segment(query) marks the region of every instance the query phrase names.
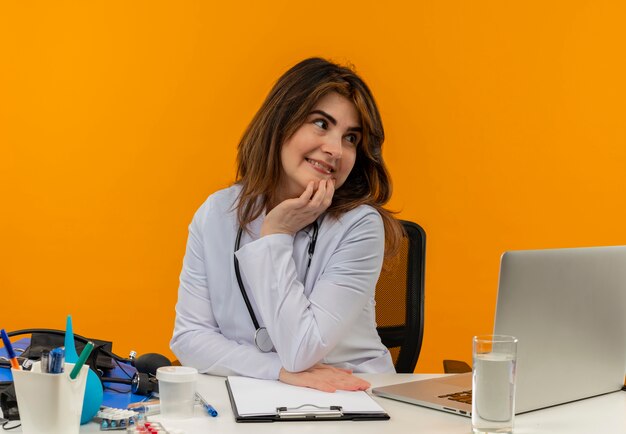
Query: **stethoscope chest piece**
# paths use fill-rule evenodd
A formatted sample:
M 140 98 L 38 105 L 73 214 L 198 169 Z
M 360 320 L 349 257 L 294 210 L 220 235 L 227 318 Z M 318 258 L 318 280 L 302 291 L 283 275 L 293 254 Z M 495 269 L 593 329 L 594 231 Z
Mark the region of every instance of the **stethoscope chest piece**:
M 266 353 L 272 351 L 274 347 L 268 332 L 265 327 L 261 327 L 256 330 L 254 338 L 255 344 L 259 350 Z

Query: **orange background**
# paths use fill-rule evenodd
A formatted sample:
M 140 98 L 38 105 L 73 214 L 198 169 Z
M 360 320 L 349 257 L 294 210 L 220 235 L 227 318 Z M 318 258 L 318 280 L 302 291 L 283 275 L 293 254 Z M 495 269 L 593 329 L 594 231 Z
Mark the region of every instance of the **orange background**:
M 276 78 L 297 61 L 315 55 L 353 63 L 375 93 L 388 131 L 384 153 L 395 183 L 392 207 L 403 218 L 419 222 L 427 231 L 426 324 L 424 345 L 416 371 L 439 372 L 444 357 L 470 361 L 472 335 L 491 331 L 500 253 L 509 249 L 626 244 L 626 3 L 611 1 L 450 1 L 388 2 L 356 0 L 340 2 L 295 3 L 291 1 L 240 2 L 166 1 L 0 2 L 0 254 L 1 326 L 9 330 L 30 327 L 63 328 L 66 313 L 73 314 L 76 333 L 113 341 L 116 353 L 169 352 L 179 274 L 190 218 L 209 193 L 233 182 L 236 143 Z

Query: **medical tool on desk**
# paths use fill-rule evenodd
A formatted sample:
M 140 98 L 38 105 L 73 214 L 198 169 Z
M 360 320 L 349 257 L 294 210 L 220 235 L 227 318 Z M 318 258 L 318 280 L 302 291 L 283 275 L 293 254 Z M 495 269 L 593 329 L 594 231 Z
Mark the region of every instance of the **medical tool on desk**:
M 160 400 L 150 400 L 148 401 L 142 401 L 134 403 L 129 404 L 127 408 L 130 410 L 136 411 L 143 414 L 147 416 L 149 415 L 158 414 L 160 411 Z

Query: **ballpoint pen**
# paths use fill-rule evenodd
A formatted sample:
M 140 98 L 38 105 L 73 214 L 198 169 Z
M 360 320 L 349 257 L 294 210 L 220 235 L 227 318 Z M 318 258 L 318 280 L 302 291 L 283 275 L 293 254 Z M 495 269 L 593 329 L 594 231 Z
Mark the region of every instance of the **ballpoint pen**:
M 70 379 L 74 380 L 78 375 L 82 367 L 94 348 L 94 344 L 92 342 L 88 342 L 81 353 L 78 360 L 74 366 L 70 374 Z
M 47 350 L 42 350 L 41 356 L 40 359 L 40 371 L 43 373 L 48 373 L 49 365 L 49 353 L 51 353 Z
M 3 328 L 0 333 L 1 333 L 1 337 L 7 352 L 8 358 L 10 359 L 11 367 L 16 370 L 21 370 L 21 366 L 20 366 L 13 348 L 6 331 Z
M 216 409 L 205 400 L 204 399 L 199 393 L 196 393 L 196 397 L 200 402 L 202 405 L 211 416 L 214 417 L 218 416 L 218 413 Z

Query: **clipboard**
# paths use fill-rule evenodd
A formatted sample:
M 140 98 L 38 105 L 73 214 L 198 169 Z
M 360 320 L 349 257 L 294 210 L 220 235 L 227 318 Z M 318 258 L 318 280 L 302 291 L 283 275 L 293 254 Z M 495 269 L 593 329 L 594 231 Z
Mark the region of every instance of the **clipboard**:
M 377 420 L 387 420 L 391 418 L 378 403 L 364 391 L 349 392 L 344 390 L 333 393 L 324 392 L 308 388 L 289 385 L 278 381 L 270 380 L 264 380 L 235 376 L 228 376 L 225 382 L 235 419 L 237 423 L 258 422 L 320 421 L 352 420 L 356 421 Z

